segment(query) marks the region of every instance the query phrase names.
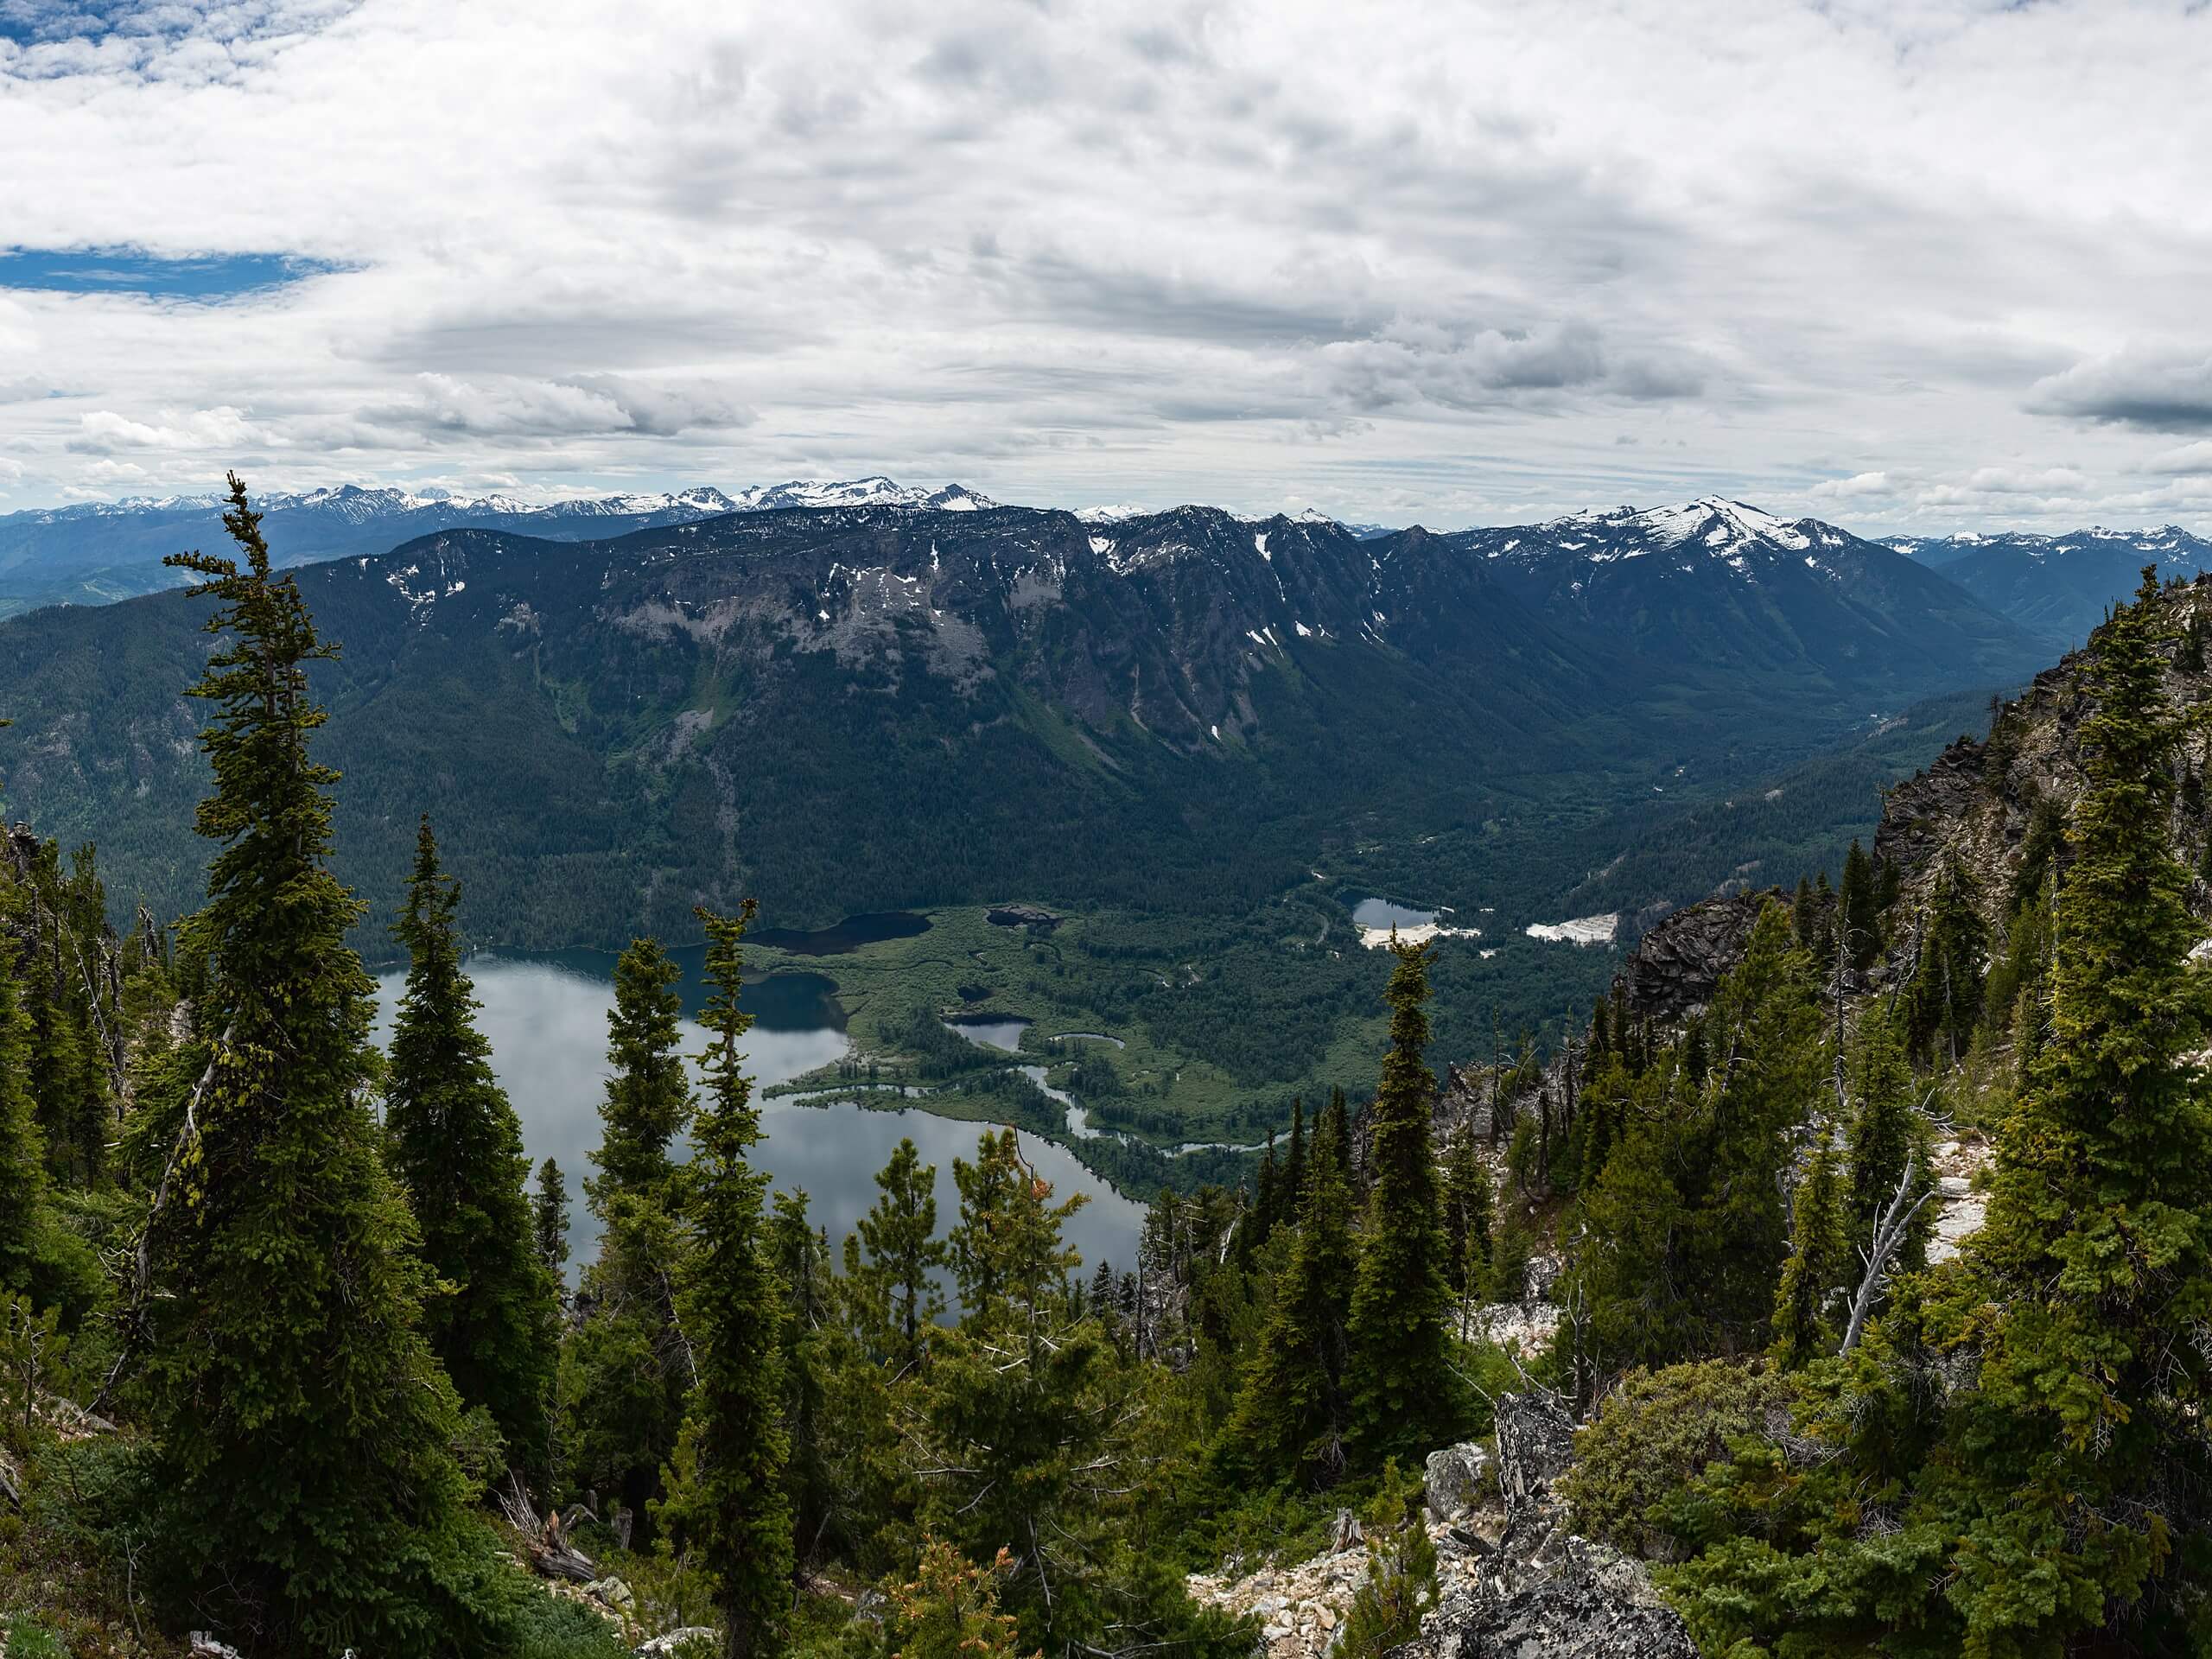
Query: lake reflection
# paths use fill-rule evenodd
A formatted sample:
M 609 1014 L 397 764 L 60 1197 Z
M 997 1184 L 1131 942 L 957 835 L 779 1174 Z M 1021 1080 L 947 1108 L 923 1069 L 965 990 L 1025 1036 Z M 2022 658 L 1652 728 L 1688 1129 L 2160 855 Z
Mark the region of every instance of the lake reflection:
M 584 1205 L 581 1184 L 601 1137 L 600 1108 L 607 1076 L 607 1018 L 613 1003 L 612 954 L 570 951 L 544 957 L 480 951 L 469 961 L 495 1072 L 518 1111 L 532 1166 L 555 1157 L 567 1178 L 572 1200 L 571 1272 L 595 1251 L 599 1228 Z M 848 1102 L 814 1106 L 783 1098 L 760 1101 L 766 1139 L 755 1154 L 778 1189 L 804 1188 L 812 1220 L 828 1230 L 834 1251 L 878 1196 L 873 1179 L 903 1135 L 913 1138 L 925 1161 L 937 1164 L 940 1232 L 950 1225 L 957 1210 L 951 1159 L 972 1159 L 982 1125 L 938 1117 L 918 1109 L 871 1111 Z M 762 1088 L 832 1063 L 849 1052 L 831 982 L 816 975 L 777 975 L 745 988 L 745 1003 L 764 1015 L 743 1043 L 750 1073 Z M 1103 1256 L 1124 1268 L 1130 1263 L 1143 1212 L 1082 1166 L 1066 1149 L 1023 1134 L 1024 1154 L 1061 1196 L 1086 1192 L 1090 1200 L 1068 1225 L 1068 1237 L 1091 1266 Z M 386 1044 L 405 972 L 394 967 L 376 975 L 380 1000 L 376 1040 Z M 698 974 L 704 952 L 697 948 L 671 953 L 686 970 L 682 989 L 688 1014 L 703 1000 Z M 704 1048 L 706 1033 L 687 1017 L 682 1039 L 687 1054 Z
M 1358 898 L 1351 906 L 1354 923 L 1363 928 L 1414 927 L 1427 925 L 1436 921 L 1440 912 L 1433 909 L 1418 909 L 1371 896 Z

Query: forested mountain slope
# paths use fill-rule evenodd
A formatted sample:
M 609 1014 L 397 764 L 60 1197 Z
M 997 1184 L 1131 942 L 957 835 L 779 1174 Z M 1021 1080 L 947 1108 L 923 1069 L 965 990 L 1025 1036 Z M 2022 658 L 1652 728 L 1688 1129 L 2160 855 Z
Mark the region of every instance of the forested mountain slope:
M 1249 521 L 1200 507 L 1098 524 L 1036 510 L 870 507 L 746 512 L 579 544 L 464 530 L 302 571 L 303 590 L 345 654 L 317 674 L 333 709 L 327 750 L 356 808 L 340 830 L 340 868 L 381 911 L 395 898 L 416 812 L 427 806 L 446 831 L 452 861 L 512 944 L 605 943 L 641 925 L 679 928 L 695 902 L 771 893 L 774 920 L 806 922 L 874 907 L 1009 896 L 1189 910 L 1243 908 L 1295 880 L 1326 849 L 1394 844 L 1486 820 L 1513 826 L 1484 857 L 1531 880 L 1559 848 L 1557 813 L 1630 800 L 1682 768 L 1712 787 L 1760 776 L 1852 731 L 1871 711 L 1948 687 L 1993 684 L 2031 659 L 2029 641 L 1901 556 L 1859 543 L 1803 591 L 1782 566 L 1712 558 L 1679 607 L 1685 619 L 1726 612 L 1702 632 L 1638 625 L 1549 598 L 1519 563 L 1417 529 L 1363 541 L 1326 520 Z M 98 834 L 118 893 L 140 888 L 170 910 L 197 886 L 200 852 L 177 828 L 202 784 L 181 688 L 209 646 L 182 596 L 161 594 L 108 608 L 50 610 L 1 622 L 0 703 L 18 723 L 0 736 L 0 763 L 17 810 L 66 842 Z M 1822 654 L 1775 645 L 1770 607 Z

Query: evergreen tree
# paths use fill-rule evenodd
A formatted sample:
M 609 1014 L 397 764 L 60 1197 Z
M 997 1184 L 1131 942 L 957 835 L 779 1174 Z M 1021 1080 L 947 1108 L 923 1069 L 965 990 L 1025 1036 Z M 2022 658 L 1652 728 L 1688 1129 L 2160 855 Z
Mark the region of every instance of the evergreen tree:
M 1844 1214 L 1848 1236 L 1857 1246 L 1868 1242 L 1880 1217 L 1892 1200 L 1910 1160 L 1916 1169 L 1915 1191 L 1907 1202 L 1934 1185 L 1936 1176 L 1929 1166 L 1932 1138 L 1915 1102 L 1919 1089 L 1893 1020 L 1870 1008 L 1858 1032 L 1855 1073 L 1856 1113 L 1847 1128 L 1845 1152 Z M 1924 1205 L 1897 1264 L 1910 1272 L 1923 1265 L 1933 1215 Z
M 1397 945 L 1397 964 L 1386 995 L 1391 1010 L 1390 1039 L 1373 1109 L 1369 1202 L 1348 1330 L 1351 1437 L 1376 1467 L 1393 1452 L 1418 1456 L 1450 1441 L 1461 1425 L 1464 1411 L 1449 1362 L 1447 1253 L 1429 1135 L 1435 1082 L 1422 1057 L 1428 1041 L 1427 945 Z
M 1872 964 L 1880 948 L 1879 920 L 1872 863 L 1854 837 L 1847 854 L 1841 881 L 1839 923 L 1844 931 L 1845 946 L 1851 966 L 1862 970 Z
M 1306 1157 L 1306 1132 L 1302 1097 L 1294 1097 L 1293 1122 L 1279 1189 L 1281 1195 L 1281 1213 L 1294 1219 L 1305 1189 Z
M 1986 1225 L 1974 1242 L 1969 1283 L 1936 1315 L 1981 1348 L 1981 1371 L 1952 1433 L 1952 1458 L 1930 1466 L 1963 1522 L 1950 1600 L 1964 1613 L 1968 1645 L 2055 1648 L 2070 1634 L 2115 1624 L 2147 1650 L 2181 1640 L 2177 1621 L 2202 1619 L 2202 1588 L 2153 1598 L 2153 1582 L 2209 1568 L 2201 1506 L 2190 1528 L 2179 1495 L 2206 1480 L 2208 1459 L 2195 1425 L 2212 1386 L 2212 1353 L 2201 1338 L 2212 1319 L 2212 1103 L 2192 1051 L 2201 1045 L 2205 1000 L 2184 963 L 2198 931 L 2184 903 L 2189 878 L 2167 846 L 2178 725 L 2164 696 L 2161 648 L 2171 644 L 2152 567 L 2133 606 L 2122 607 L 2095 637 L 2084 683 L 2095 707 L 2079 728 L 2088 785 L 2074 814 L 2071 865 L 2058 904 L 2053 968 L 2053 1037 L 1999 1140 Z
M 1087 1200 L 1081 1193 L 1057 1205 L 1050 1203 L 1051 1189 L 1024 1161 L 1014 1129 L 982 1135 L 975 1164 L 955 1159 L 954 1174 L 962 1201 L 959 1219 L 948 1237 L 948 1254 L 963 1307 L 963 1325 L 990 1319 L 1002 1302 L 1029 1309 L 1065 1294 L 1068 1272 L 1079 1258 L 1060 1241 L 1064 1221 Z
M 652 938 L 635 940 L 617 962 L 607 1056 L 613 1070 L 605 1087 L 602 1145 L 591 1155 L 599 1173 L 584 1180 L 588 1203 L 603 1225 L 598 1258 L 585 1272 L 577 1296 L 582 1315 L 564 1351 L 562 1398 L 572 1433 L 576 1476 L 592 1490 L 613 1492 L 632 1514 L 645 1511 L 673 1453 L 693 1376 L 693 1352 L 679 1319 L 676 1298 L 688 1249 L 677 1172 L 669 1157 L 669 1146 L 690 1120 L 692 1098 L 681 1054 L 677 966 Z
M 1797 1369 L 1832 1350 L 1840 1336 L 1833 1315 L 1839 1292 L 1846 1294 L 1854 1272 L 1838 1152 L 1824 1130 L 1795 1192 L 1791 1217 L 1792 1251 L 1783 1268 L 1775 1300 L 1773 1355 L 1784 1368 Z
M 1328 1113 L 1333 1130 L 1331 1145 L 1348 1188 L 1357 1193 L 1360 1185 L 1360 1175 L 1351 1116 L 1344 1090 L 1339 1086 L 1332 1088 Z
M 1769 901 L 1756 921 L 1741 963 L 1723 980 L 1707 1018 L 1713 1045 L 1712 1072 L 1704 1082 L 1701 1117 L 1694 1123 L 1682 1161 L 1684 1196 L 1690 1201 L 1692 1282 L 1704 1323 L 1723 1349 L 1740 1351 L 1764 1345 L 1779 1271 L 1789 1248 L 1783 1196 L 1790 1132 L 1802 1123 L 1818 1094 L 1823 1025 L 1809 958 L 1797 948 L 1784 907 Z
M 816 1560 L 830 1529 L 832 1480 L 824 1423 L 830 1414 L 826 1401 L 837 1359 L 834 1313 L 838 1300 L 824 1235 L 809 1223 L 807 1193 L 800 1190 L 774 1194 L 769 1231 L 772 1260 L 786 1294 L 782 1360 L 785 1385 L 785 1418 L 788 1443 L 785 1484 L 797 1549 L 803 1560 Z
M 1955 863 L 1948 861 L 1936 877 L 1912 979 L 1904 995 L 1904 1020 L 1911 1052 L 1925 1059 L 1940 1053 L 1955 1065 L 1981 1020 L 1987 931 L 1967 890 L 1967 879 Z
M 537 1191 L 533 1200 L 533 1236 L 540 1260 L 554 1276 L 557 1289 L 562 1272 L 569 1258 L 569 1205 L 564 1176 L 556 1161 L 550 1156 L 539 1166 Z
M 0 930 L 0 1293 L 23 1293 L 42 1305 L 50 1301 L 50 1287 L 41 1284 L 50 1220 L 48 1210 L 48 1178 L 43 1146 L 29 1087 L 27 1057 L 31 1024 L 21 1006 L 12 941 Z
M 946 1306 L 936 1275 L 948 1262 L 946 1246 L 937 1237 L 936 1166 L 922 1166 L 913 1140 L 903 1137 L 887 1166 L 874 1176 L 880 1197 L 855 1229 L 867 1259 L 853 1276 L 868 1293 L 876 1312 L 874 1319 L 875 1357 L 901 1376 L 915 1372 L 925 1355 L 928 1334 Z
M 526 1187 L 529 1171 L 518 1118 L 492 1071 L 489 1045 L 476 1024 L 472 982 L 463 969 L 455 916 L 460 887 L 442 874 L 428 817 L 422 821 L 406 903 L 395 933 L 410 951 L 410 967 L 397 1013 L 385 1086 L 387 1146 L 391 1167 L 409 1196 L 421 1232 L 423 1257 L 442 1283 L 426 1309 L 425 1332 L 467 1407 L 484 1407 L 511 1449 L 541 1445 L 558 1341 L 558 1305 L 554 1279 L 537 1248 Z
M 190 1056 L 202 1069 L 181 1126 L 179 1178 L 150 1221 L 158 1294 L 136 1311 L 151 1328 L 146 1383 L 161 1444 L 163 1545 L 196 1607 L 265 1650 L 474 1653 L 494 1646 L 493 1558 L 452 1452 L 461 1419 L 456 1396 L 420 1332 L 428 1281 L 406 1203 L 382 1165 L 366 1096 L 373 985 L 345 939 L 361 907 L 328 872 L 333 772 L 308 759 L 308 741 L 325 716 L 308 695 L 306 664 L 336 655 L 318 638 L 294 579 L 276 576 L 243 486 L 233 475 L 225 524 L 245 562 L 188 554 L 169 560 L 201 579 L 192 591 L 222 601 L 207 627 L 219 641 L 193 692 L 215 709 L 201 740 L 215 779 L 196 827 L 216 843 L 206 906 L 182 925 L 184 949 L 208 964 Z
M 1338 1121 L 1332 1112 L 1318 1122 L 1290 1254 L 1276 1281 L 1220 1454 L 1227 1467 L 1250 1469 L 1268 1478 L 1293 1478 L 1312 1485 L 1333 1483 L 1345 1471 L 1349 1404 L 1344 1383 L 1356 1252 L 1352 1234 L 1355 1200 L 1333 1145 Z
M 707 1096 L 696 1126 L 688 1218 L 696 1245 L 683 1262 L 682 1307 L 696 1370 L 661 1520 L 674 1538 L 696 1548 L 706 1566 L 723 1624 L 725 1659 L 780 1652 L 793 1562 L 792 1516 L 785 1483 L 789 1447 L 784 1337 L 788 1314 L 785 1293 L 771 1255 L 764 1202 L 768 1179 L 749 1162 L 762 1132 L 738 1043 L 753 1021 L 741 1008 L 741 938 L 755 911 L 750 900 L 734 918 L 699 912 L 708 936 L 706 1002 L 700 1017 L 710 1043 L 700 1058 Z
M 1464 1299 L 1475 1288 L 1471 1281 L 1478 1277 L 1490 1255 L 1493 1203 L 1489 1172 L 1480 1158 L 1471 1127 L 1464 1127 L 1453 1138 L 1446 1172 L 1444 1209 L 1447 1252 L 1446 1276 L 1454 1291 Z

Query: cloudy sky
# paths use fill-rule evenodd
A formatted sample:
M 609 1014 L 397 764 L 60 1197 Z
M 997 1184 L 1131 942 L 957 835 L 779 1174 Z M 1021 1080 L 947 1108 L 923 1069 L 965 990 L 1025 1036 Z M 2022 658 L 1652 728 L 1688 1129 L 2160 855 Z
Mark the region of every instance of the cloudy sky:
M 2173 0 L 931 0 L 643 3 L 424 0 L 0 0 L 0 509 L 210 487 L 233 464 L 258 488 L 378 482 L 543 494 L 880 473 L 1042 504 L 1209 502 L 1434 525 L 1516 521 L 1592 504 L 1665 501 L 1711 490 L 1874 531 L 2212 520 L 2212 10 Z

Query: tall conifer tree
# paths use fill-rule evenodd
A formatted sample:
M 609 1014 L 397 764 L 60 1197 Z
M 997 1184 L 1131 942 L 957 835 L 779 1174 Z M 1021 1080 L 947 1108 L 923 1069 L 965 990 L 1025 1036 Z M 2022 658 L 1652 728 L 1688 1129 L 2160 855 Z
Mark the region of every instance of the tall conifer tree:
M 591 1154 L 598 1172 L 584 1181 L 588 1201 L 602 1224 L 599 1257 L 584 1274 L 577 1299 L 586 1311 L 564 1353 L 563 1397 L 574 1429 L 575 1466 L 582 1483 L 603 1491 L 613 1489 L 632 1513 L 641 1510 L 658 1489 L 661 1470 L 672 1455 L 694 1370 L 694 1353 L 679 1318 L 676 1295 L 688 1243 L 680 1215 L 679 1173 L 669 1156 L 671 1144 L 691 1121 L 692 1096 L 680 1049 L 679 971 L 655 938 L 635 940 L 617 961 L 607 1055 L 612 1067 L 602 1105 L 602 1145 Z
M 700 1016 L 710 1042 L 701 1058 L 706 1098 L 696 1124 L 688 1221 L 695 1241 L 683 1274 L 683 1312 L 697 1365 L 663 1521 L 700 1552 L 709 1571 L 723 1623 L 725 1659 L 748 1659 L 780 1651 L 793 1558 L 792 1516 L 784 1479 L 789 1449 L 785 1392 L 786 1293 L 772 1260 L 764 1202 L 768 1178 L 750 1161 L 762 1133 L 738 1043 L 753 1021 L 741 1007 L 742 936 L 755 911 L 749 899 L 736 917 L 699 912 L 708 934 L 708 999 Z
M 1353 1440 L 1377 1467 L 1391 1453 L 1418 1455 L 1452 1440 L 1465 1415 L 1447 1351 L 1451 1291 L 1444 1271 L 1447 1250 L 1429 1128 L 1436 1084 L 1423 1058 L 1429 1038 L 1427 944 L 1397 944 L 1397 963 L 1386 995 L 1391 1012 L 1390 1039 L 1373 1109 L 1368 1208 L 1350 1317 L 1348 1373 Z
M 935 1166 L 923 1166 L 912 1138 L 902 1138 L 886 1166 L 874 1176 L 880 1196 L 868 1212 L 859 1220 L 855 1231 L 865 1257 L 857 1274 L 880 1328 L 875 1338 L 887 1351 L 876 1356 L 900 1376 L 914 1372 L 924 1357 L 930 1331 L 945 1306 L 936 1275 L 948 1261 L 945 1244 L 936 1236 Z
M 475 1022 L 476 999 L 462 963 L 457 926 L 458 884 L 443 875 L 428 817 L 419 825 L 416 859 L 396 934 L 410 953 L 410 967 L 395 1022 L 385 1090 L 389 1154 L 393 1172 L 405 1188 L 422 1233 L 424 1258 L 444 1285 L 427 1309 L 426 1330 L 466 1406 L 484 1406 L 514 1453 L 530 1464 L 542 1441 L 558 1339 L 558 1307 L 553 1274 L 537 1250 L 526 1185 L 529 1172 L 518 1120 L 492 1071 L 490 1046 Z
M 1355 1202 L 1333 1144 L 1338 1130 L 1333 1113 L 1319 1120 L 1296 1214 L 1296 1237 L 1278 1277 L 1221 1452 L 1225 1466 L 1249 1467 L 1266 1478 L 1294 1478 L 1314 1485 L 1332 1483 L 1344 1473 L 1348 1415 L 1345 1373 L 1351 1306 L 1357 1256 L 1352 1234 Z
M 195 1599 L 257 1648 L 280 1651 L 474 1652 L 491 1648 L 490 1555 L 451 1451 L 460 1420 L 456 1396 L 419 1331 L 427 1280 L 406 1203 L 382 1164 L 365 1093 L 373 985 L 345 938 L 362 908 L 328 872 L 333 772 L 309 759 L 308 742 L 325 715 L 309 696 L 305 665 L 336 655 L 317 635 L 294 579 L 276 576 L 243 486 L 233 475 L 225 524 L 244 562 L 191 553 L 171 558 L 221 603 L 207 628 L 220 640 L 194 692 L 215 709 L 202 740 L 215 779 L 196 824 L 216 844 L 206 906 L 182 925 L 182 943 L 209 970 L 193 1044 L 203 1068 L 185 1115 L 177 1166 L 150 1243 L 158 1292 L 139 1311 L 151 1324 L 148 1374 L 169 1516 L 162 1534 Z

